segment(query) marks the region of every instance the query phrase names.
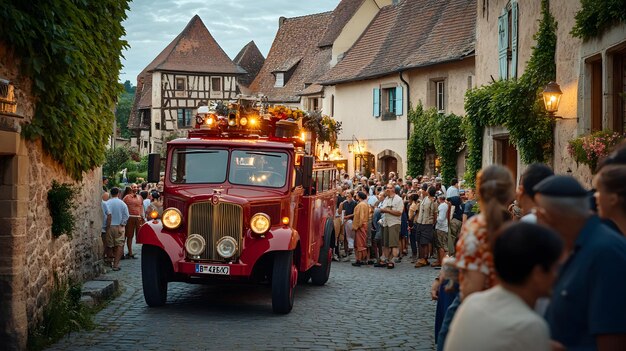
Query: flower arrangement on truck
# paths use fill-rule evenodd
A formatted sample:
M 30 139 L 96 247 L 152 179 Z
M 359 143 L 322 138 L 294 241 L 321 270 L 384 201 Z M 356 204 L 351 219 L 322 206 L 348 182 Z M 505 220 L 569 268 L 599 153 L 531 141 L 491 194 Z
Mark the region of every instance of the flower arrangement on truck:
M 251 282 L 271 282 L 273 312 L 282 314 L 290 312 L 293 306 L 295 284 L 311 280 L 314 285 L 324 285 L 329 277 L 335 236 L 333 222 L 336 200 L 333 183 L 337 172 L 332 163 L 322 162 L 312 154 L 316 143 L 315 131 L 307 131 L 306 126 L 311 124 L 303 111 L 280 107 L 269 107 L 257 101 L 241 99 L 221 108 L 198 107 L 195 127 L 188 131 L 188 137 L 168 141 L 165 159 L 158 154 L 149 154 L 148 182 L 158 181 L 164 165 L 164 210 L 159 220 L 157 212 L 149 214 L 153 218 L 140 228 L 136 242 L 143 244 L 141 262 L 144 299 L 149 306 L 160 306 L 166 303 L 168 282 L 210 283 L 221 280 Z

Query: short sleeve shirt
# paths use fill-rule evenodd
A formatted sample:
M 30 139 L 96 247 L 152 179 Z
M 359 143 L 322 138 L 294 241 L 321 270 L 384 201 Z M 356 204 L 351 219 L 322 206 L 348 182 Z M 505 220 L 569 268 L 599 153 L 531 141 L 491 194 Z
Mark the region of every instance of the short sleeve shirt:
M 552 300 L 546 314 L 546 319 L 550 327 L 553 339 L 560 342 L 568 349 L 596 349 L 595 336 L 602 334 L 626 334 L 626 328 L 626 259 L 626 239 L 602 223 L 598 217 L 593 216 L 585 224 L 576 241 L 574 250 L 560 269 L 559 275 L 553 290 Z
M 456 247 L 456 263 L 458 268 L 467 270 L 478 271 L 484 274 L 487 278 L 485 282 L 485 289 L 495 286 L 497 282 L 494 264 L 492 251 L 489 244 L 487 227 L 485 219 L 481 213 L 470 218 L 462 227 L 460 235 Z
M 382 208 L 389 208 L 394 211 L 403 212 L 404 204 L 400 196 L 396 195 L 392 198 L 387 197 L 383 202 Z M 384 226 L 389 227 L 395 225 L 401 225 L 401 216 L 395 216 L 389 213 L 385 213 L 385 222 Z

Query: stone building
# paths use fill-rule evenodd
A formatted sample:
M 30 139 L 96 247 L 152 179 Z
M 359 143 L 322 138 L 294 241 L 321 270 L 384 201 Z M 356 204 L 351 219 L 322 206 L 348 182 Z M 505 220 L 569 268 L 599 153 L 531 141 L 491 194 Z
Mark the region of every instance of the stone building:
M 591 172 L 587 166 L 576 164 L 567 151 L 568 141 L 578 136 L 605 129 L 625 132 L 625 105 L 621 97 L 626 91 L 626 23 L 619 23 L 612 26 L 602 34 L 586 41 L 573 37 L 570 33 L 575 24 L 576 13 L 581 9 L 581 1 L 561 0 L 550 0 L 550 11 L 558 23 L 556 55 L 556 81 L 561 87 L 563 93 L 555 122 L 553 166 L 556 173 L 571 174 L 580 180 L 587 186 L 591 186 Z M 541 11 L 541 1 L 490 0 L 477 2 L 476 82 L 479 86 L 489 83 L 493 77 L 512 78 L 523 74 L 535 42 L 532 36 L 537 32 Z M 483 166 L 493 163 L 504 164 L 514 172 L 518 179 L 525 166 L 521 161 L 516 148 L 508 143 L 508 131 L 503 126 L 486 127 L 483 143 Z M 509 49 L 510 55 L 503 56 L 498 52 Z M 500 30 L 499 23 L 507 26 L 508 31 Z M 499 42 L 499 37 L 506 36 L 503 44 Z
M 358 171 L 363 175 L 375 171 L 387 174 L 392 171 L 404 177 L 407 166 L 407 141 L 411 127 L 407 117 L 408 109 L 421 101 L 427 108 L 435 107 L 442 112 L 464 115 L 464 93 L 474 85 L 475 0 L 452 0 L 448 1 L 420 0 L 408 1 L 404 0 L 382 7 L 375 15 L 364 31 L 347 51 L 337 57 L 337 63 L 318 81 L 328 89 L 332 89 L 334 96 L 334 117 L 342 122 L 343 132 L 339 139 L 339 144 L 342 154 L 349 155 L 347 167 L 350 173 Z M 459 174 L 463 173 L 463 161 L 461 157 Z M 337 43 L 332 47 L 344 47 Z
M 233 62 L 226 54 L 212 36 L 198 15 L 195 15 L 179 35 L 138 75 L 136 93 L 128 124 L 134 135 L 131 139 L 131 147 L 136 147 L 141 155 L 161 151 L 165 144 L 166 138 L 181 135 L 184 130 L 193 127 L 198 106 L 220 101 L 227 102 L 235 99 L 239 91 L 236 79 L 247 72 Z
M 31 91 L 31 81 L 21 72 L 19 66 L 20 58 L 15 55 L 11 48 L 0 42 L 0 229 L 0 310 L 0 349 L 25 349 L 28 329 L 41 321 L 43 308 L 48 302 L 55 283 L 55 275 L 62 281 L 72 278 L 78 281 L 88 279 L 99 273 L 101 265 L 99 259 L 102 246 L 100 237 L 101 219 L 100 199 L 101 189 L 101 169 L 97 169 L 83 174 L 82 182 L 76 184 L 58 163 L 45 153 L 40 141 L 30 142 L 20 136 L 22 125 L 33 120 L 36 102 Z M 71 239 L 64 235 L 54 239 L 51 233 L 52 221 L 47 203 L 47 195 L 53 180 L 62 183 L 69 183 L 77 186 L 79 190 L 75 200 L 77 207 L 75 211 L 76 228 Z

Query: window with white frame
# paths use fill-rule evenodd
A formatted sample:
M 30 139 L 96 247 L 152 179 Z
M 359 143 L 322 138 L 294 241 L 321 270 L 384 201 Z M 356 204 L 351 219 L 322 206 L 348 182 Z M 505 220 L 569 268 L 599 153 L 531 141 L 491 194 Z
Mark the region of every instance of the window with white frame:
M 276 78 L 274 87 L 283 87 L 284 85 L 284 72 L 279 72 L 275 73 L 275 75 Z
M 445 112 L 445 104 L 446 100 L 445 91 L 445 80 L 435 81 L 436 87 L 436 107 L 437 111 L 441 113 Z

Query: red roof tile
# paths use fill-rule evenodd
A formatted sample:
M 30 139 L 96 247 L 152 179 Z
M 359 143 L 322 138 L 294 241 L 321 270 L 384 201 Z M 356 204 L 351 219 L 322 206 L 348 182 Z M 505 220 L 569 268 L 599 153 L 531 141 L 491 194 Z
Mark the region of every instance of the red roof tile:
M 330 12 L 323 13 L 285 19 L 279 28 L 263 67 L 249 88 L 253 93 L 266 95 L 271 102 L 300 102 L 299 94 L 305 90 L 305 83 L 311 83 L 319 78 L 328 68 L 331 56 L 331 48 L 318 48 L 319 34 L 325 31 L 332 17 Z M 274 72 L 288 72 L 285 85 L 280 88 L 274 87 L 275 81 Z
M 318 83 L 329 85 L 345 82 L 374 78 L 403 70 L 456 60 L 473 55 L 475 42 L 476 0 L 403 0 L 399 4 L 386 6 L 380 11 L 356 43 L 350 48 L 341 61 L 319 79 Z
M 162 70 L 169 71 L 212 73 L 219 73 L 242 74 L 247 73 L 231 60 L 217 43 L 208 30 L 198 15 L 195 15 L 179 35 L 146 67 L 146 71 Z

